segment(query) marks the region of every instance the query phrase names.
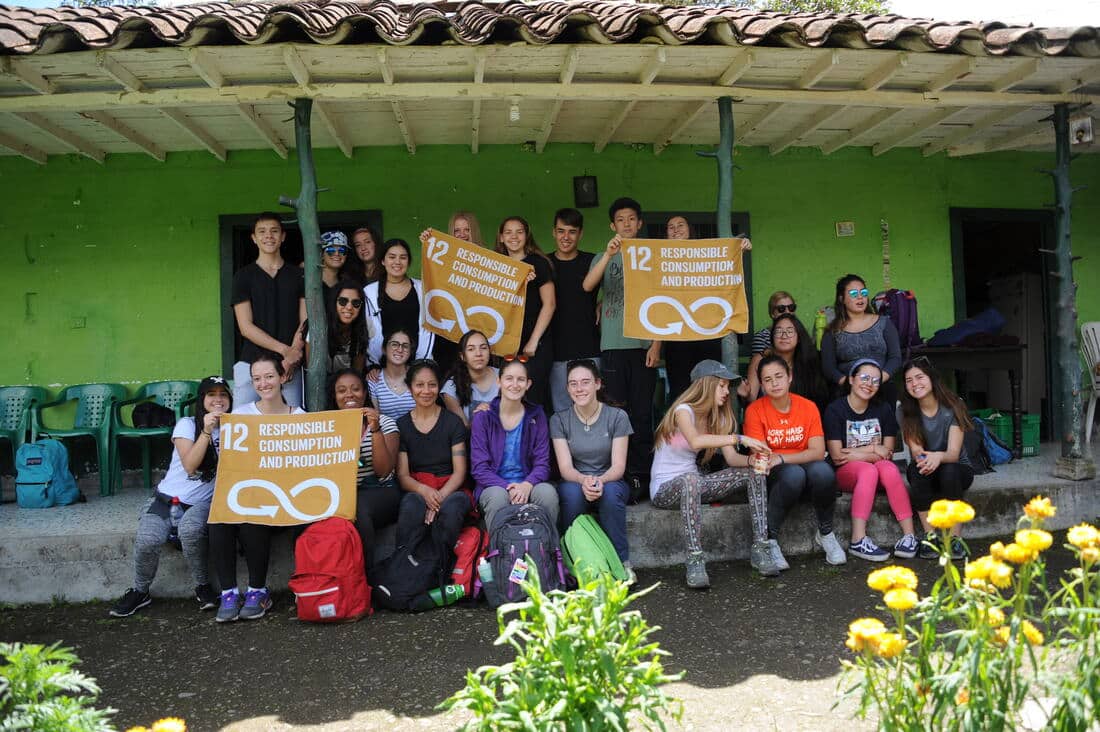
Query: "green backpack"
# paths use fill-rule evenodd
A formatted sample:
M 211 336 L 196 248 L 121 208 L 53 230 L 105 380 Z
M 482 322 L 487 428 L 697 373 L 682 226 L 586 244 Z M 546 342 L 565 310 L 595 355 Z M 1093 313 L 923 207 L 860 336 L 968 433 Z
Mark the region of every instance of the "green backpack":
M 565 533 L 562 541 L 563 557 L 567 568 L 578 580 L 583 582 L 580 572 L 601 574 L 610 573 L 616 580 L 626 581 L 627 573 L 610 540 L 593 517 L 587 514 L 581 514 L 572 524 Z

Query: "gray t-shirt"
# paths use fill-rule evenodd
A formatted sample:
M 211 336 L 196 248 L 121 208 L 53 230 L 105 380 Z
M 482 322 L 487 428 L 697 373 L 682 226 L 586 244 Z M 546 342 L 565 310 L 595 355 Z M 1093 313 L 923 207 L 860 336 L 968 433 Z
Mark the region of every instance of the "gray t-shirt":
M 924 448 L 929 451 L 934 452 L 946 451 L 948 446 L 949 433 L 951 426 L 959 426 L 953 411 L 941 404 L 938 410 L 934 416 L 928 417 L 921 413 L 921 419 L 924 436 Z M 961 450 L 958 462 L 964 465 L 971 465 L 965 450 Z
M 468 421 L 472 420 L 473 412 L 480 404 L 490 404 L 499 394 L 499 381 L 494 379 L 487 390 L 481 391 L 476 384 L 471 384 L 471 400 L 463 409 Z M 458 398 L 457 389 L 453 378 L 449 378 L 441 389 L 441 394 L 450 396 L 461 404 L 461 400 Z M 499 375 L 499 369 L 491 367 L 493 371 Z
M 571 407 L 554 414 L 549 421 L 550 439 L 566 439 L 572 456 L 575 469 L 583 475 L 601 475 L 611 467 L 613 440 L 618 437 L 631 435 L 633 431 L 627 414 L 622 410 L 605 404 L 594 422 L 585 430 L 585 425 L 577 416 L 575 410 Z

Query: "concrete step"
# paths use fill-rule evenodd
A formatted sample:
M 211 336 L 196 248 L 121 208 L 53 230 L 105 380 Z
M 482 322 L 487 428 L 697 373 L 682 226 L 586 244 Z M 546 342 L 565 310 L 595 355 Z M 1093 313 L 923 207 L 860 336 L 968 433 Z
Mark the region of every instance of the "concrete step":
M 0 505 L 0 602 L 20 604 L 115 599 L 132 583 L 134 531 L 147 496 L 136 482 L 115 496 L 102 498 L 95 494 L 95 475 L 81 481 L 89 501 L 75 506 L 42 510 L 19 509 L 12 503 Z M 964 536 L 976 538 L 1011 537 L 1024 504 L 1036 494 L 1048 495 L 1059 509 L 1052 528 L 1066 528 L 1082 521 L 1093 521 L 1100 513 L 1100 484 L 1096 481 L 1069 482 L 1050 477 L 1055 455 L 1048 455 L 1000 467 L 998 472 L 977 478 L 966 499 L 976 507 L 977 519 L 965 527 Z M 628 533 L 633 564 L 640 569 L 680 564 L 685 558 L 680 511 L 659 510 L 648 503 L 628 508 Z M 709 560 L 747 560 L 751 539 L 747 505 L 735 504 L 716 507 L 703 506 L 703 545 Z M 193 583 L 181 553 L 166 546 L 151 593 L 163 597 L 189 597 Z M 814 522 L 809 504 L 798 506 L 784 526 L 779 541 L 787 556 L 813 555 Z M 869 534 L 882 545 L 890 548 L 901 534 L 884 497 L 879 495 L 869 526 Z M 292 570 L 292 549 L 288 531 L 274 541 L 269 581 L 271 588 L 285 588 Z M 850 498 L 845 494 L 838 499 L 835 517 L 836 530 L 843 543 L 850 534 Z M 392 549 L 393 527 L 380 534 L 379 556 Z M 864 561 L 852 559 L 847 567 L 862 572 L 869 567 Z M 242 583 L 247 577 L 242 559 L 237 575 Z

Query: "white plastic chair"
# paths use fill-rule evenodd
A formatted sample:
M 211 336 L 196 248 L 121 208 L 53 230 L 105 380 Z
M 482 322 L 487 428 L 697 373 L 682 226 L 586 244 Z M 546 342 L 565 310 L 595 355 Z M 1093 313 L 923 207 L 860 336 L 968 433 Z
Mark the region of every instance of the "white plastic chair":
M 1086 443 L 1090 443 L 1093 429 L 1093 422 L 1097 400 L 1100 395 L 1100 373 L 1096 370 L 1100 362 L 1100 321 L 1086 322 L 1081 327 L 1081 347 L 1088 370 L 1089 379 L 1091 380 L 1092 390 L 1086 411 Z

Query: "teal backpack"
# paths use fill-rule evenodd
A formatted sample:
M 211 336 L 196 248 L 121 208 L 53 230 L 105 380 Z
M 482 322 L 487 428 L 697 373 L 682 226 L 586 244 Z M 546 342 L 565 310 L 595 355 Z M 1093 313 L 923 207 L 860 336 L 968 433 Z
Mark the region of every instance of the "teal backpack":
M 562 543 L 563 557 L 567 568 L 578 581 L 583 581 L 581 573 L 611 574 L 616 580 L 627 581 L 627 573 L 612 544 L 594 517 L 583 513 L 572 524 L 565 533 Z
M 16 489 L 18 505 L 23 508 L 47 508 L 75 503 L 83 499 L 73 475 L 70 471 L 67 450 L 61 442 L 53 439 L 44 439 L 33 443 L 26 443 L 19 447 L 16 456 Z

